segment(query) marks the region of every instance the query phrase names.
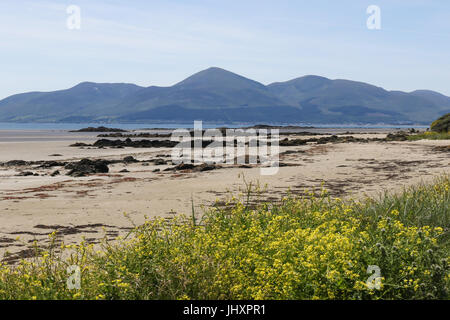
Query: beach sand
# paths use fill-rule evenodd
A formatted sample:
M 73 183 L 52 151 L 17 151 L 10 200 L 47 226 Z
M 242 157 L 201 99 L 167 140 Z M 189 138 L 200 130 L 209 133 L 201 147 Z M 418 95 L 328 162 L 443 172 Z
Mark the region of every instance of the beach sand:
M 96 243 L 105 235 L 111 238 L 127 233 L 134 224 L 140 224 L 148 217 L 160 216 L 168 218 L 179 213 L 190 215 L 193 201 L 197 216 L 202 214 L 202 206 L 212 206 L 217 199 L 222 200 L 244 188 L 244 180 L 268 185 L 262 196 L 267 200 L 278 201 L 289 189 L 293 194 L 302 195 L 306 189 L 319 188 L 323 184 L 335 197 L 355 197 L 374 196 L 386 190 L 393 191 L 422 181 L 427 182 L 444 173 L 449 173 L 450 159 L 448 152 L 440 152 L 434 147 L 450 145 L 448 141 L 423 141 L 312 144 L 292 147 L 280 147 L 280 161 L 283 165 L 275 176 L 261 176 L 259 167 L 243 168 L 236 166 L 226 166 L 207 172 L 177 171 L 162 171 L 172 165 L 168 164 L 155 166 L 152 162 L 118 163 L 110 165 L 110 173 L 77 178 L 65 175 L 66 170 L 60 168 L 38 169 L 36 165 L 26 166 L 0 166 L 0 257 L 7 251 L 12 253 L 6 262 L 13 262 L 29 253 L 29 245 L 35 240 L 45 244 L 51 232 L 57 229 L 65 243 L 75 243 L 85 237 L 86 241 Z M 97 140 L 95 133 L 41 132 L 0 132 L 0 162 L 15 160 L 76 161 L 83 158 L 102 159 L 121 159 L 130 155 L 141 161 L 163 157 L 169 159 L 171 150 L 167 148 L 134 148 L 114 149 L 82 148 L 68 147 L 75 142 L 91 143 Z M 360 131 L 352 136 L 366 138 L 385 137 L 388 130 L 374 132 L 368 129 L 366 133 Z M 40 176 L 15 176 L 22 171 L 32 171 Z M 49 176 L 56 169 L 61 170 L 61 175 Z M 305 139 L 310 137 L 302 136 L 297 138 Z M 344 133 L 346 129 L 334 133 Z M 130 172 L 121 172 L 124 168 Z M 161 172 L 152 172 L 158 168 Z

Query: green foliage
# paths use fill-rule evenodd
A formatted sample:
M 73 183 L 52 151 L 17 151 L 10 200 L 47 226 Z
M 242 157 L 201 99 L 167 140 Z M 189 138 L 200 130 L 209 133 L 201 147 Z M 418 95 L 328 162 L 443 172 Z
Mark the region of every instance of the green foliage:
M 450 130 L 450 113 L 448 113 L 432 123 L 430 129 L 435 132 L 448 133 Z
M 312 192 L 302 198 L 286 195 L 279 204 L 267 203 L 252 204 L 248 193 L 237 199 L 231 198 L 224 209 L 210 208 L 196 224 L 190 217 L 179 216 L 173 220 L 153 219 L 134 229 L 132 237 L 110 243 L 104 240 L 99 250 L 85 243 L 75 246 L 56 245 L 55 234 L 50 235 L 54 244 L 37 258 L 21 262 L 19 266 L 0 266 L 0 299 L 449 299 L 450 273 L 449 261 L 450 247 L 450 179 L 445 175 L 433 184 L 416 186 L 396 195 L 384 195 L 377 199 L 367 199 L 361 202 L 331 198 L 324 189 L 319 195 Z M 80 290 L 68 290 L 66 284 L 67 275 L 66 268 L 70 265 L 78 265 L 82 273 Z M 377 265 L 381 271 L 381 289 L 369 289 L 366 282 L 370 275 L 367 271 L 369 265 Z
M 441 132 L 427 131 L 427 132 L 411 135 L 410 135 L 406 138 L 411 141 L 424 140 L 449 140 L 450 138 L 450 132 Z

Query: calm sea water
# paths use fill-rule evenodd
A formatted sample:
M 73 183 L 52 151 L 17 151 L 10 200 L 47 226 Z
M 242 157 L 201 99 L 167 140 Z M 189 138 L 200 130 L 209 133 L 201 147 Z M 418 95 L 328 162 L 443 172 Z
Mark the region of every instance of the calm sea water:
M 106 124 L 98 123 L 4 123 L 0 122 L 0 130 L 16 130 L 20 131 L 25 130 L 77 130 L 82 128 L 103 126 L 113 128 L 119 128 L 127 130 L 131 130 L 153 128 L 157 129 L 162 128 L 174 129 L 179 128 L 193 128 L 193 123 L 162 123 L 142 124 L 110 123 Z M 400 125 L 378 124 L 365 125 L 351 124 L 317 124 L 296 123 L 288 125 L 305 127 L 328 128 L 374 128 L 387 129 L 398 128 L 402 129 L 413 128 L 427 128 L 427 126 L 421 125 Z M 247 123 L 243 124 L 227 123 L 203 123 L 203 128 L 209 129 L 207 128 L 228 127 L 233 128 L 250 126 L 259 124 L 261 123 Z

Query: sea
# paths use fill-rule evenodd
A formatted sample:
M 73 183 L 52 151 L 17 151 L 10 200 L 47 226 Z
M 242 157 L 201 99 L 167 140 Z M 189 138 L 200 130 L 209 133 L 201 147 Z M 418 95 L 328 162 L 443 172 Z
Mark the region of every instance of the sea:
M 77 130 L 88 127 L 96 127 L 103 126 L 111 128 L 118 128 L 126 130 L 162 129 L 190 129 L 194 127 L 194 123 L 145 123 L 32 123 L 0 122 L 0 130 L 5 131 L 53 131 L 64 131 Z M 429 128 L 425 125 L 413 124 L 404 125 L 394 124 L 322 124 L 300 123 L 290 123 L 278 124 L 264 123 L 265 125 L 288 126 L 295 126 L 309 128 L 327 128 L 350 129 L 354 128 L 367 129 L 407 129 L 411 128 L 422 129 Z M 260 123 L 211 123 L 203 122 L 202 127 L 206 129 L 223 127 L 232 128 L 236 128 L 247 127 L 262 124 Z

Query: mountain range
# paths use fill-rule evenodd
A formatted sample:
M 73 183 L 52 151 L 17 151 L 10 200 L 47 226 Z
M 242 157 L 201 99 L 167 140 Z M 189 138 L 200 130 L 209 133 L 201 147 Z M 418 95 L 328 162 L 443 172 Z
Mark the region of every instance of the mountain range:
M 310 75 L 283 82 L 273 83 L 267 86 L 255 81 L 222 69 L 213 67 L 195 74 L 170 87 L 143 87 L 132 84 L 118 83 L 113 84 L 103 83 L 83 82 L 69 89 L 50 92 L 32 92 L 13 95 L 0 101 L 0 122 L 108 122 L 140 123 L 163 122 L 189 122 L 196 120 L 215 122 L 310 123 L 341 123 L 377 123 L 396 124 L 429 123 L 442 115 L 450 112 L 450 98 L 437 92 L 426 90 L 419 90 L 411 92 L 389 91 L 366 83 L 346 80 L 333 80 L 323 77 Z

